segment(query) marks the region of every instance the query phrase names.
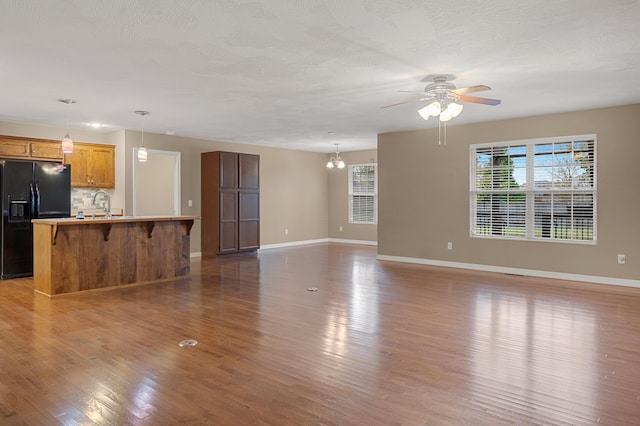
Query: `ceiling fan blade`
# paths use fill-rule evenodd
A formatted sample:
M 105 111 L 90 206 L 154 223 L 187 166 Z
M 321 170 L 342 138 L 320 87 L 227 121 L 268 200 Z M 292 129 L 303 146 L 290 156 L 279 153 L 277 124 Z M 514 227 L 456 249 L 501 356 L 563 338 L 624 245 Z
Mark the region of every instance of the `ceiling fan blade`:
M 472 96 L 461 95 L 458 99 L 463 102 L 469 102 L 482 104 L 495 106 L 500 104 L 501 100 L 485 98 L 478 97 Z
M 424 97 L 426 98 L 422 98 L 415 100 L 406 101 L 388 105 L 381 107 L 381 109 L 392 107 L 405 104 L 420 102 L 430 99 L 432 99 L 428 97 Z
M 450 90 L 453 92 L 459 95 L 466 94 L 464 93 L 469 93 L 492 90 L 489 86 L 483 85 L 474 85 L 476 86 L 472 86 L 463 88 L 461 88 Z

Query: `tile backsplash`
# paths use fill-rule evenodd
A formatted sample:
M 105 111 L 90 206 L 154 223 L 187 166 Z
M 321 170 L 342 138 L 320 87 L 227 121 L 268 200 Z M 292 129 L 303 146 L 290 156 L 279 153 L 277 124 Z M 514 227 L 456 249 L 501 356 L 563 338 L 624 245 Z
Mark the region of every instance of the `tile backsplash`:
M 78 210 L 86 210 L 100 208 L 102 207 L 104 200 L 103 196 L 99 197 L 98 200 L 97 207 L 92 204 L 94 195 L 100 188 L 89 189 L 85 188 L 72 188 L 71 195 L 71 214 L 72 216 L 76 214 Z M 105 191 L 111 196 L 113 195 L 113 190 L 103 189 Z

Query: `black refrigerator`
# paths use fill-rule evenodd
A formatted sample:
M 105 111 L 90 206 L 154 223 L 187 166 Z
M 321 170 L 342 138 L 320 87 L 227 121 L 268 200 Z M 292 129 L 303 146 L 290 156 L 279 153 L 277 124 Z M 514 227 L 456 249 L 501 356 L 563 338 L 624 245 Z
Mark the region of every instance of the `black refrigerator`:
M 2 202 L 2 220 L 0 236 L 0 279 L 6 279 L 33 275 L 33 240 L 31 219 L 40 218 L 57 218 L 70 216 L 71 196 L 70 166 L 62 163 L 12 160 L 0 160 L 1 165 L 0 174 L 0 194 Z

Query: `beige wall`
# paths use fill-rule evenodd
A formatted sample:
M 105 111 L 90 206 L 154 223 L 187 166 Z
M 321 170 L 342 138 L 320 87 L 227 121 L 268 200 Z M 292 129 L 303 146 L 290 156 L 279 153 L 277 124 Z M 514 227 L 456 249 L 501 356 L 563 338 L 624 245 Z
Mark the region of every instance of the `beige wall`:
M 148 162 L 138 162 L 135 167 L 135 185 L 133 197 L 135 198 L 135 215 L 140 216 L 171 216 L 182 213 L 176 210 L 176 198 L 178 195 L 179 189 L 176 184 L 176 167 L 178 154 L 166 151 L 148 150 Z
M 200 153 L 219 150 L 255 154 L 260 155 L 260 178 L 261 246 L 267 245 L 327 238 L 328 208 L 328 190 L 326 170 L 326 156 L 322 154 L 257 146 L 147 133 L 144 134 L 145 148 L 181 152 L 182 161 L 181 168 L 181 210 L 183 215 L 200 215 L 201 198 L 200 193 Z M 132 204 L 132 171 L 133 149 L 140 145 L 140 131 L 126 131 L 125 168 L 126 208 L 129 215 Z M 197 221 L 192 231 L 191 246 L 193 252 L 200 252 L 200 225 Z M 189 207 L 187 203 L 189 199 L 193 200 L 193 206 Z M 289 235 L 284 235 L 287 228 Z
M 377 241 L 377 225 L 359 224 L 349 224 L 348 215 L 348 166 L 343 169 L 327 169 L 329 190 L 328 189 L 329 203 L 329 238 L 335 239 L 358 240 L 373 242 Z M 347 165 L 364 164 L 368 164 L 372 162 L 377 162 L 377 150 L 364 150 L 344 153 L 340 153 L 340 155 Z M 331 155 L 326 155 L 325 164 L 329 159 Z M 341 225 L 343 230 L 340 232 Z
M 638 187 L 640 180 L 640 105 L 626 106 L 467 125 L 448 126 L 447 146 L 437 146 L 437 129 L 382 134 L 378 136 L 379 176 L 379 210 L 378 253 L 383 255 L 435 260 L 637 280 L 640 276 L 640 219 L 640 191 Z M 469 230 L 469 145 L 477 143 L 584 134 L 597 134 L 598 245 L 582 245 L 562 243 L 494 240 L 471 238 Z M 617 265 L 617 253 L 626 253 L 626 265 Z M 453 242 L 453 250 L 447 250 L 447 242 Z
M 328 180 L 325 165 L 328 157 L 324 154 L 298 151 L 156 134 L 145 133 L 145 148 L 181 152 L 181 211 L 183 215 L 200 216 L 200 152 L 222 150 L 260 155 L 261 202 L 261 246 L 267 245 L 328 238 Z M 140 146 L 140 131 L 126 131 L 105 132 L 85 129 L 70 129 L 71 137 L 77 141 L 116 145 L 116 189 L 108 191 L 112 194 L 112 207 L 125 209 L 125 214 L 132 214 L 132 176 L 133 148 Z M 49 139 L 60 139 L 66 132 L 65 128 L 20 123 L 0 122 L 0 134 Z M 192 252 L 200 252 L 200 225 L 197 220 L 192 231 L 191 246 Z M 193 207 L 188 206 L 189 199 L 193 200 Z

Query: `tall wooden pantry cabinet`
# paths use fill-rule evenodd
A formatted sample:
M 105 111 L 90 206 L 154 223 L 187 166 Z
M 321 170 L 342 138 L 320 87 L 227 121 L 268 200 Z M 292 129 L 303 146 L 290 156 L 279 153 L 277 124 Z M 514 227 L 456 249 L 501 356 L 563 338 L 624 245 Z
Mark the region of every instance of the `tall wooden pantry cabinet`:
M 217 151 L 201 153 L 201 198 L 202 202 L 201 217 L 202 232 L 201 247 L 203 256 L 211 256 L 257 250 L 260 246 L 259 175 L 259 155 Z

